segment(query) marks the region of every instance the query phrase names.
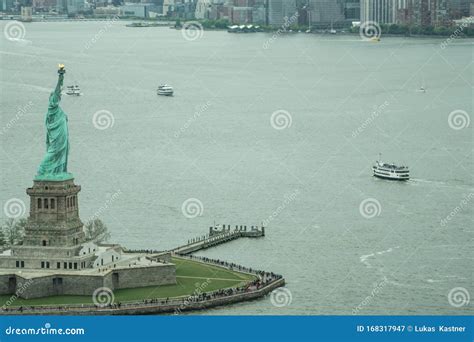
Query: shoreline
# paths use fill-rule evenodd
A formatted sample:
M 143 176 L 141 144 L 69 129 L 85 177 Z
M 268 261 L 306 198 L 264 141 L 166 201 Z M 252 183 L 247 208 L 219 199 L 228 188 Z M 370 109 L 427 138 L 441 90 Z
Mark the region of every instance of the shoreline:
M 192 311 L 203 310 L 215 307 L 231 305 L 236 303 L 254 300 L 263 297 L 279 287 L 285 286 L 285 279 L 281 276 L 236 265 L 203 257 L 174 255 L 175 257 L 208 265 L 255 276 L 261 281 L 263 280 L 261 273 L 263 272 L 264 278 L 270 277 L 268 282 L 263 282 L 263 286 L 217 297 L 212 297 L 216 291 L 170 298 L 142 299 L 133 301 L 129 301 L 118 304 L 112 304 L 102 307 L 92 304 L 40 305 L 12 307 L 7 310 L 0 310 L 0 316 L 19 315 L 133 315 L 166 314 L 173 313 L 177 315 L 185 311 Z M 230 288 L 223 289 L 221 290 L 230 290 Z
M 92 18 L 82 18 L 78 19 L 70 18 L 56 18 L 40 19 L 29 21 L 23 21 L 18 18 L 1 18 L 0 22 L 5 21 L 18 21 L 25 24 L 42 23 L 73 22 L 97 22 L 106 21 L 137 23 L 145 23 L 150 26 L 133 26 L 128 28 L 167 28 L 171 29 L 182 30 L 184 27 L 174 27 L 175 21 L 171 20 L 171 21 L 152 20 L 145 18 L 136 19 L 130 18 L 121 18 L 114 15 L 109 16 Z M 328 32 L 318 31 L 308 33 L 304 31 L 295 31 L 289 32 L 285 31 L 281 31 L 281 27 L 276 27 L 271 30 L 266 30 L 259 32 L 228 32 L 228 28 L 203 28 L 203 31 L 223 31 L 240 35 L 260 33 L 268 34 L 289 35 L 298 34 L 327 36 L 360 36 L 360 33 L 344 32 L 337 32 L 335 35 Z M 396 38 L 400 37 L 407 38 L 435 38 L 446 39 L 451 37 L 457 29 L 456 25 L 450 34 L 442 35 L 434 35 L 418 34 L 408 35 L 404 34 L 382 33 L 380 38 Z M 474 39 L 474 36 L 456 36 L 455 39 Z M 181 23 L 185 24 L 186 20 Z

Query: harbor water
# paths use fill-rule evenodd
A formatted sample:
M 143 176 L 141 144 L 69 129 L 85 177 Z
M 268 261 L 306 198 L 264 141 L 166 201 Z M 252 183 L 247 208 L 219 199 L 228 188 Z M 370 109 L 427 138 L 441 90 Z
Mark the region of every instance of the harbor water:
M 204 235 L 214 223 L 237 225 L 266 225 L 266 237 L 257 239 L 238 239 L 197 254 L 282 274 L 288 283 L 283 306 L 275 305 L 269 298 L 201 312 L 197 314 L 473 314 L 472 303 L 456 308 L 449 293 L 460 287 L 473 297 L 473 124 L 465 121 L 472 119 L 473 39 L 382 37 L 381 42 L 369 42 L 357 36 L 325 36 L 309 34 L 230 34 L 224 31 L 187 32 L 166 28 L 127 28 L 124 21 L 25 23 L 21 39 L 1 38 L 0 205 L 15 197 L 24 203 L 26 217 L 29 205 L 26 193 L 44 154 L 44 121 L 49 95 L 57 79 L 57 63 L 66 65 L 65 85 L 79 84 L 83 96 L 63 96 L 61 104 L 69 119 L 70 145 L 69 169 L 82 189 L 78 199 L 82 221 L 98 216 L 108 225 L 113 241 L 132 249 L 169 249 L 186 243 L 190 238 Z M 410 181 L 394 182 L 373 178 L 371 167 L 381 152 L 382 160 L 410 166 Z M 174 97 L 157 97 L 156 88 L 166 82 L 174 87 Z M 0 220 L 7 219 L 2 209 Z

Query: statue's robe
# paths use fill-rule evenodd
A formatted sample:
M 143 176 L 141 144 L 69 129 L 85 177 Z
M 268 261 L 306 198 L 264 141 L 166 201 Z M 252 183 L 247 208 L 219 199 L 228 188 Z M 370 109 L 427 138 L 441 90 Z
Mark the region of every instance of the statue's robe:
M 44 176 L 48 175 L 52 176 L 67 173 L 67 168 L 69 148 L 67 117 L 66 113 L 61 108 L 59 105 L 61 98 L 61 90 L 63 83 L 64 75 L 60 73 L 56 88 L 50 95 L 48 109 L 45 120 L 46 131 L 46 154 L 41 163 L 38 170 L 38 176 Z

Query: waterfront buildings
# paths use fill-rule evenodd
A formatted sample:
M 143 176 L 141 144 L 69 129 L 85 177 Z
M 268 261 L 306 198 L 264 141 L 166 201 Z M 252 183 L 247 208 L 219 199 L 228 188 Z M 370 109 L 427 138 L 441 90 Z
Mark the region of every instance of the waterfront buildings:
M 85 9 L 85 0 L 66 0 L 66 10 L 69 15 L 73 15 L 81 13 L 83 13 Z
M 288 26 L 289 20 L 294 25 L 316 29 L 321 29 L 349 27 L 354 22 L 374 21 L 380 24 L 397 24 L 413 26 L 447 26 L 452 25 L 453 21 L 474 14 L 474 0 L 127 0 L 41 0 L 0 0 L 0 10 L 5 13 L 13 13 L 20 14 L 21 7 L 32 7 L 32 15 L 44 13 L 49 15 L 66 14 L 70 16 L 78 16 L 91 14 L 102 16 L 112 13 L 130 17 L 151 18 L 160 16 L 174 19 L 191 20 L 227 20 L 232 24 L 248 24 L 263 25 L 275 27 Z
M 399 5 L 399 1 L 395 0 L 361 0 L 360 6 L 361 10 L 361 22 L 373 21 L 382 24 L 392 24 L 396 22 L 397 9 Z
M 360 21 L 360 13 L 361 11 L 360 0 L 345 0 L 344 3 L 344 17 L 347 22 L 351 22 Z
M 296 3 L 296 1 L 274 0 L 268 0 L 266 5 L 267 7 L 267 21 L 268 25 L 275 26 L 282 26 L 286 24 L 289 18 L 293 18 L 298 17 L 297 12 L 298 14 Z
M 309 14 L 308 18 L 310 22 L 312 27 L 320 28 L 324 28 L 330 26 L 341 26 L 345 20 L 344 15 L 344 0 L 309 0 Z
M 212 1 L 210 0 L 198 0 L 196 5 L 195 12 L 195 18 L 198 19 L 205 19 L 209 18 L 209 12 L 211 12 L 213 6 L 212 5 Z

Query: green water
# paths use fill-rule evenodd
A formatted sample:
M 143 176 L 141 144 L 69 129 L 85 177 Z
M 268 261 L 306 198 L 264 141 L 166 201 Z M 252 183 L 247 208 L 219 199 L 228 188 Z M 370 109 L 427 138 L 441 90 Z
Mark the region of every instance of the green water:
M 97 213 L 110 227 L 113 240 L 131 248 L 167 249 L 184 243 L 191 237 L 205 234 L 212 223 L 253 225 L 268 220 L 267 236 L 263 239 L 235 241 L 199 254 L 284 274 L 292 297 L 291 304 L 277 309 L 269 298 L 205 312 L 216 314 L 350 314 L 363 303 L 358 314 L 472 314 L 472 304 L 457 308 L 448 303 L 449 290 L 461 286 L 473 296 L 472 259 L 473 203 L 460 204 L 473 193 L 473 124 L 457 131 L 449 126 L 448 115 L 455 110 L 465 110 L 472 120 L 472 40 L 456 40 L 442 50 L 443 39 L 382 38 L 380 43 L 363 42 L 356 36 L 286 35 L 273 40 L 266 34 L 235 35 L 217 31 L 204 32 L 203 37 L 194 41 L 185 40 L 180 31 L 163 28 L 126 28 L 124 23 L 26 23 L 24 41 L 10 41 L 1 36 L 0 203 L 3 207 L 10 198 L 18 198 L 29 206 L 25 188 L 30 186 L 45 149 L 44 117 L 50 92 L 55 85 L 57 63 L 66 64 L 66 85 L 79 84 L 84 95 L 79 97 L 63 96 L 62 107 L 68 115 L 71 147 L 68 166 L 82 190 L 78 199 L 83 222 Z M 380 152 L 386 161 L 410 165 L 412 179 L 404 184 L 372 178 L 370 167 Z M 182 212 L 182 203 L 191 197 L 202 201 L 203 215 L 188 219 Z M 275 111 L 286 111 L 291 117 L 291 126 L 279 130 L 272 127 L 271 118 Z M 358 209 L 368 197 L 378 200 L 377 217 L 365 218 Z M 158 97 L 155 90 L 160 83 L 169 83 L 176 89 L 174 98 Z M 439 223 L 458 207 L 462 206 L 445 226 Z M 417 92 L 421 85 L 427 87 L 427 93 Z

